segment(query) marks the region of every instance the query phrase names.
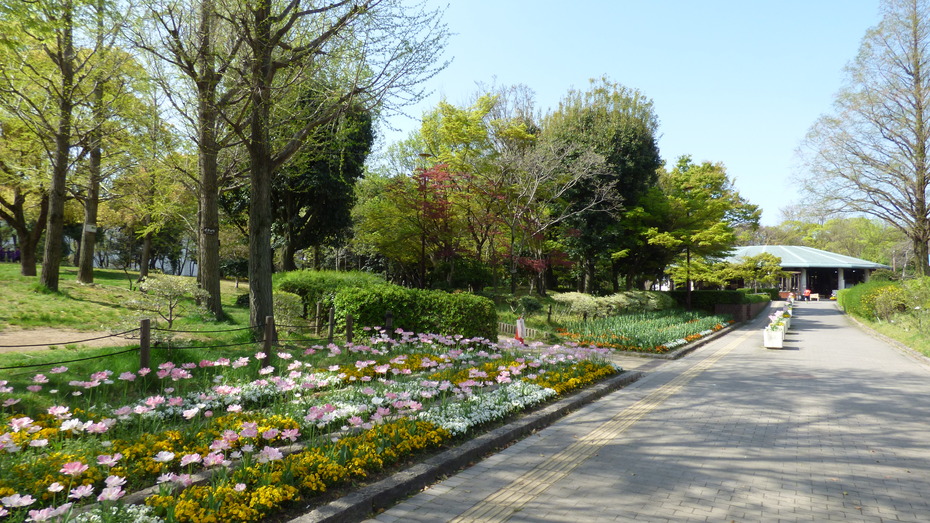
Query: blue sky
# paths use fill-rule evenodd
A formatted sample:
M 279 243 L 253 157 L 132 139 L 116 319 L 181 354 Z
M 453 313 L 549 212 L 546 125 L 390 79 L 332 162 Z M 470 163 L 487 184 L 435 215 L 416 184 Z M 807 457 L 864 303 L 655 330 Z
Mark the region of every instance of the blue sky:
M 660 152 L 670 166 L 680 155 L 689 154 L 697 161 L 722 162 L 742 195 L 763 208 L 762 224 L 773 225 L 781 221 L 781 208 L 805 201 L 794 180 L 800 168 L 795 151 L 816 118 L 830 111 L 834 96 L 845 80 L 843 67 L 856 56 L 865 31 L 879 22 L 879 0 L 536 0 L 450 0 L 445 19 L 452 33 L 445 55 L 454 62 L 427 84 L 433 95 L 407 111 L 418 117 L 442 100 L 463 106 L 477 90 L 477 83 L 506 85 L 525 84 L 535 91 L 538 109 L 551 110 L 570 88 L 586 89 L 589 79 L 604 76 L 627 87 L 636 88 L 653 100 L 660 123 Z M 385 143 L 402 139 L 419 126 L 418 120 L 395 117 L 390 123 L 402 131 L 385 133 Z M 447 1 L 425 0 L 428 6 L 445 6 Z

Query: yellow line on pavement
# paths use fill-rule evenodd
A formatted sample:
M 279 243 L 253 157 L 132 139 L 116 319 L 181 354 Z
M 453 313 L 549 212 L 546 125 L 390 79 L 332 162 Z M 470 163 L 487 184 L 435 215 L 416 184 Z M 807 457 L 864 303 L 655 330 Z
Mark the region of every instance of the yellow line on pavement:
M 462 514 L 450 521 L 456 523 L 487 522 L 504 522 L 556 482 L 567 475 L 585 460 L 596 454 L 599 450 L 683 388 L 688 383 L 731 351 L 755 331 L 748 330 L 739 334 L 728 344 L 635 403 L 547 460 L 524 474 L 505 487 L 482 500 Z

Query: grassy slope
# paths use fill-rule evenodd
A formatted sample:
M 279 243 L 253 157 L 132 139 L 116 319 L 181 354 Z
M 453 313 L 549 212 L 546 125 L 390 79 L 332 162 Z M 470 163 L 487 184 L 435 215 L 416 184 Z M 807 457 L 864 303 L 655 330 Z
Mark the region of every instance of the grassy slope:
M 2 262 L 0 266 L 0 283 L 3 305 L 0 309 L 0 330 L 10 327 L 58 327 L 89 331 L 111 331 L 133 313 L 122 305 L 131 298 L 134 292 L 129 289 L 131 276 L 133 284 L 137 275 L 130 272 L 129 277 L 120 270 L 96 269 L 94 285 L 81 285 L 76 280 L 77 269 L 72 267 L 61 267 L 60 292 L 54 293 L 40 292 L 37 277 L 24 277 L 19 274 L 19 265 Z M 236 295 L 247 292 L 246 286 L 236 290 L 233 282 L 223 282 L 221 290 L 225 310 L 230 317 L 225 323 L 231 325 L 245 324 L 248 320 L 248 310 L 234 307 Z M 197 315 L 192 315 L 181 320 L 177 328 L 185 327 L 190 328 L 204 321 Z

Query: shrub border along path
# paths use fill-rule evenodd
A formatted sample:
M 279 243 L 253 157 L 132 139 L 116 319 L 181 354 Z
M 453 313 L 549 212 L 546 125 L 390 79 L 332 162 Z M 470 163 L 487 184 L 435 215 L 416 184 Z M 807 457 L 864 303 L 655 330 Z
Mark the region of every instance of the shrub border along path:
M 443 476 L 463 468 L 502 447 L 547 426 L 583 406 L 620 389 L 642 378 L 645 374 L 639 371 L 624 371 L 618 375 L 529 413 L 518 416 L 510 423 L 481 435 L 384 479 L 354 491 L 341 498 L 293 519 L 288 523 L 344 523 L 361 521 L 379 509 L 390 507 L 401 499 L 424 488 Z M 728 333 L 740 324 L 730 324 L 722 329 L 687 345 L 672 353 L 644 356 L 667 360 L 676 359 Z M 644 354 L 616 351 L 616 354 L 642 356 Z

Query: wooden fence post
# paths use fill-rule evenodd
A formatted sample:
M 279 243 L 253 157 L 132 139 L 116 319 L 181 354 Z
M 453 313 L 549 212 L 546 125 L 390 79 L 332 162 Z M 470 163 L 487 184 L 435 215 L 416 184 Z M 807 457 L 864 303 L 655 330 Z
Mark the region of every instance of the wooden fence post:
M 332 306 L 329 311 L 328 320 L 329 323 L 328 328 L 328 343 L 332 343 L 334 339 L 334 325 L 335 321 L 334 320 L 335 310 Z
M 347 314 L 346 319 L 346 338 L 347 344 L 353 343 L 353 327 L 354 319 L 352 314 Z
M 552 308 L 553 310 L 552 304 L 549 304 L 548 309 L 547 319 L 547 323 L 551 323 L 552 312 Z
M 316 331 L 315 334 L 318 338 L 321 334 L 322 314 L 322 302 L 318 301 L 316 305 L 315 323 L 315 327 Z
M 384 328 L 390 338 L 393 338 L 393 321 L 394 317 L 392 311 L 387 311 L 385 315 L 385 324 Z
M 273 317 L 268 315 L 265 319 L 263 344 L 262 351 L 265 355 L 265 357 L 262 362 L 262 368 L 272 364 L 272 350 L 275 344 L 275 329 Z
M 144 318 L 140 320 L 140 370 L 144 368 L 150 368 L 150 351 L 151 343 L 150 318 Z

